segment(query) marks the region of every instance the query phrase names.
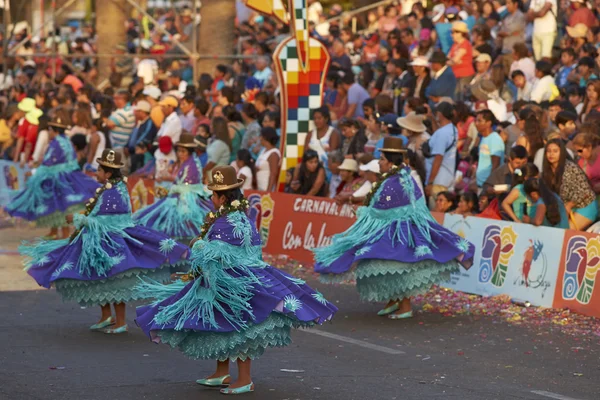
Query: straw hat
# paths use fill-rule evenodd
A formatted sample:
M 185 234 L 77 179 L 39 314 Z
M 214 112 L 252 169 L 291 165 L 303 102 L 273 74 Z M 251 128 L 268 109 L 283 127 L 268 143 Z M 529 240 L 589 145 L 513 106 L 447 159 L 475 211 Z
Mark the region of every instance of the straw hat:
M 212 183 L 207 186 L 209 190 L 216 191 L 223 191 L 232 189 L 237 188 L 243 185 L 244 181 L 243 179 L 238 179 L 235 169 L 231 166 L 220 166 L 214 168 L 211 173 L 212 179 Z
M 390 136 L 383 139 L 383 147 L 378 149 L 382 152 L 399 153 L 403 153 L 407 151 L 403 148 L 403 142 L 402 138 Z
M 124 164 L 121 159 L 121 153 L 116 152 L 111 149 L 105 149 L 102 153 L 101 158 L 96 159 L 97 163 L 101 165 L 106 167 L 118 169 L 123 168 Z
M 174 108 L 177 108 L 179 104 L 178 100 L 173 96 L 169 95 L 167 96 L 159 102 L 159 105 L 162 106 L 170 106 Z
M 491 63 L 492 61 L 492 59 L 490 55 L 486 53 L 481 53 L 476 57 L 475 62 L 487 62 Z
M 180 137 L 180 140 L 176 143 L 176 147 L 177 146 L 188 148 L 195 148 L 198 146 L 194 139 L 194 136 L 188 133 L 182 133 Z
M 405 117 L 401 117 L 396 120 L 399 126 L 413 132 L 425 132 L 427 128 L 423 123 L 423 119 L 422 116 L 418 115 L 413 111 L 410 111 Z
M 464 33 L 468 34 L 469 33 L 469 29 L 466 23 L 461 21 L 457 21 L 452 23 L 452 31 Z
M 494 83 L 491 80 L 485 79 L 477 82 L 471 89 L 472 95 L 480 101 L 486 101 L 490 99 L 492 95 L 497 89 Z
M 358 172 L 358 164 L 356 160 L 345 158 L 343 162 L 339 167 L 340 170 L 350 171 L 353 172 Z
M 568 35 L 572 37 L 573 38 L 583 38 L 587 36 L 588 32 L 588 28 L 585 24 L 581 23 L 577 23 L 575 26 L 571 27 L 572 26 L 567 26 L 566 28 Z

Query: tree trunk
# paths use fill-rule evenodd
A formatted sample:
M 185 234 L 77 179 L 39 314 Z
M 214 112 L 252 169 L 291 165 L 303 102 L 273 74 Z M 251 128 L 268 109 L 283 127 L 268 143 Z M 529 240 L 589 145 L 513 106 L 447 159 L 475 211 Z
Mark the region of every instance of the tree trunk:
M 203 0 L 200 10 L 201 20 L 199 32 L 198 52 L 200 56 L 229 55 L 233 54 L 234 44 L 234 23 L 236 16 L 235 0 Z M 227 60 L 215 58 L 199 59 L 199 73 L 207 73 L 211 74 L 215 66 L 219 64 L 229 64 L 232 60 Z
M 113 54 L 117 45 L 125 42 L 126 38 L 126 32 L 125 23 L 127 19 L 127 3 L 123 1 L 113 0 L 95 0 L 96 18 L 96 28 L 98 36 L 98 52 L 105 54 Z M 100 82 L 110 76 L 111 70 L 111 58 L 99 58 L 98 65 L 99 80 Z

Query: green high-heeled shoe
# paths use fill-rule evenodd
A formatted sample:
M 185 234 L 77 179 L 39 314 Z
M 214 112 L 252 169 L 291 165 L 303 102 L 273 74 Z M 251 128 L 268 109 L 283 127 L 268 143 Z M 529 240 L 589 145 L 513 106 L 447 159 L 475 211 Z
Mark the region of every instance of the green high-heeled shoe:
M 123 326 L 116 328 L 108 328 L 103 331 L 104 333 L 109 334 L 118 334 L 127 333 L 128 331 L 128 325 L 123 325 Z
M 392 314 L 388 315 L 388 318 L 394 320 L 405 319 L 412 318 L 413 316 L 413 312 L 411 309 L 411 311 L 399 314 Z
M 394 312 L 398 310 L 399 309 L 399 305 L 398 303 L 394 303 L 394 304 L 381 310 L 376 314 L 379 316 L 385 316 Z
M 221 389 L 219 393 L 226 395 L 236 395 L 253 392 L 254 390 L 254 385 L 252 381 L 250 384 L 237 388 L 232 389 L 232 388 Z
M 113 317 L 111 317 L 113 316 L 109 317 L 105 320 L 93 325 L 88 328 L 93 331 L 94 331 L 103 329 L 109 326 L 111 326 L 115 324 L 115 321 Z
M 208 387 L 226 387 L 230 384 L 228 383 L 224 383 L 224 381 L 231 377 L 230 376 L 229 374 L 223 376 L 214 378 L 208 378 L 200 379 L 196 380 L 196 383 L 203 386 Z

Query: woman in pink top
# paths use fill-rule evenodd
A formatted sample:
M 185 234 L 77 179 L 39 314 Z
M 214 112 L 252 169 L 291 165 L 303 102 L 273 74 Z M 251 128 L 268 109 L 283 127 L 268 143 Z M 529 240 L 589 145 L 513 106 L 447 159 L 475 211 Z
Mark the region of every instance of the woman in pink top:
M 392 5 L 388 5 L 385 9 L 385 15 L 380 18 L 378 23 L 380 36 L 384 39 L 387 39 L 388 34 L 392 31 L 398 28 L 398 10 Z
M 600 156 L 599 158 L 600 149 L 597 136 L 591 133 L 580 133 L 573 139 L 573 147 L 580 158 L 578 162 L 579 165 L 585 173 L 589 180 L 595 193 L 600 195 Z
M 469 85 L 475 72 L 473 66 L 473 48 L 469 40 L 469 29 L 465 22 L 459 21 L 452 24 L 452 36 L 454 43 L 448 55 L 448 65 L 451 66 L 457 81 L 455 93 L 455 99 L 462 100 L 464 95 L 465 90 Z

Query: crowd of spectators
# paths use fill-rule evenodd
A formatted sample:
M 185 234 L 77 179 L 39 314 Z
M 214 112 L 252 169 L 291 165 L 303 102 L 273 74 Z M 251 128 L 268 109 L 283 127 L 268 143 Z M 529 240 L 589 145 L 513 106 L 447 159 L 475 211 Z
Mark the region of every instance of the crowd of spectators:
M 432 210 L 582 230 L 590 228 L 598 218 L 597 196 L 600 192 L 600 104 L 598 8 L 582 0 L 558 3 L 554 0 L 533 0 L 525 6 L 518 0 L 483 2 L 442 1 L 425 7 L 419 0 L 404 0 L 373 10 L 362 20 L 351 23 L 337 4 L 326 11 L 318 1 L 307 1 L 311 35 L 328 47 L 332 63 L 327 75 L 323 105 L 311 114 L 312 130 L 306 133 L 302 162 L 286 174 L 285 192 L 334 198 L 338 203 L 361 204 L 378 176 L 379 149 L 386 135 L 402 137 L 407 150 L 406 159 Z M 246 180 L 245 189 L 279 190 L 280 92 L 270 54 L 290 29 L 281 23 L 239 6 L 236 29 L 240 57 L 230 65 L 222 64 L 193 83 L 186 75 L 186 66 L 179 62 L 169 64 L 163 72 L 144 76 L 133 70 L 126 74 L 133 82 L 124 90 L 114 82 L 101 92 L 79 80 L 79 73 L 63 65 L 54 83 L 44 70 L 22 76 L 18 86 L 10 87 L 4 119 L 0 121 L 0 143 L 4 156 L 20 162 L 39 163 L 44 143 L 44 125 L 49 117 L 60 113 L 71 122 L 70 137 L 80 153 L 82 168 L 93 170 L 96 156 L 107 145 L 124 152 L 131 173 L 156 178 L 159 182 L 172 180 L 177 171 L 177 157 L 173 148 L 184 130 L 195 135 L 205 176 L 214 166 L 232 164 Z

